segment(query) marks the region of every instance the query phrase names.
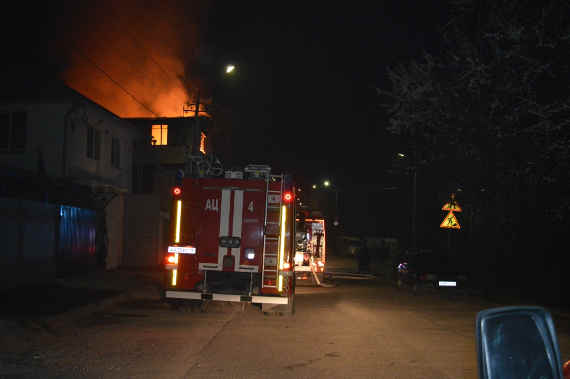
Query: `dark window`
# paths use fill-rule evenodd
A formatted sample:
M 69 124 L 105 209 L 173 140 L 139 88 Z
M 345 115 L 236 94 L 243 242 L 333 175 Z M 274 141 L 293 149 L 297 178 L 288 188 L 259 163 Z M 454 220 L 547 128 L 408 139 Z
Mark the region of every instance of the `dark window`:
M 94 138 L 94 130 L 92 127 L 88 127 L 87 130 L 87 143 L 86 147 L 87 157 L 93 159 L 94 157 L 93 149 L 94 143 L 93 144 Z
M 94 130 L 94 137 L 95 135 L 94 141 L 95 145 L 94 146 L 94 159 L 99 161 L 100 157 L 101 137 L 101 133 L 99 130 L 95 129 Z
M 101 135 L 100 131 L 92 127 L 87 127 L 87 144 L 86 149 L 87 157 L 92 159 L 99 160 L 100 158 L 100 151 Z
M 111 153 L 111 165 L 116 168 L 120 168 L 120 140 L 117 138 L 112 138 Z
M 7 152 L 21 152 L 25 151 L 27 134 L 27 113 L 20 111 L 21 112 L 4 113 L 0 113 L 0 150 Z

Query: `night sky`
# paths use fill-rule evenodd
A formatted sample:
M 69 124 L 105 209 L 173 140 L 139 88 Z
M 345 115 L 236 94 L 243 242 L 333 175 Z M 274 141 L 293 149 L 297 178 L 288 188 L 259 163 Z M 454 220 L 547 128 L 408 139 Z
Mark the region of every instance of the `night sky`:
M 9 21 L 3 25 L 4 46 L 12 53 L 12 58 L 3 62 L 4 72 L 20 71 L 27 78 L 58 76 L 74 89 L 121 116 L 140 117 L 175 114 L 197 85 L 203 86 L 217 110 L 218 126 L 225 138 L 218 151 L 226 166 L 265 162 L 276 169 L 293 173 L 304 187 L 329 179 L 342 190 L 341 201 L 349 228 L 379 235 L 406 234 L 409 229 L 409 205 L 393 205 L 407 204 L 410 194 L 409 178 L 386 175 L 392 158 L 400 148 L 400 140 L 386 133 L 387 116 L 380 107 L 375 88 L 390 89 L 386 74 L 387 68 L 420 56 L 423 51 L 437 50 L 440 39 L 438 31 L 448 18 L 446 2 L 430 2 L 429 6 L 420 7 L 417 1 L 390 0 L 372 3 L 290 2 L 230 2 L 168 1 L 155 5 L 128 0 L 117 3 L 110 1 L 86 2 L 56 1 L 31 10 L 16 6 Z M 220 68 L 230 61 L 238 66 L 236 75 L 228 80 L 219 75 Z M 12 76 L 18 84 L 21 76 Z
M 221 4 L 210 12 L 207 41 L 228 56 L 236 57 L 243 68 L 241 100 L 247 103 L 234 102 L 245 108 L 239 123 L 246 134 L 264 134 L 265 148 L 277 154 L 272 159 L 309 177 L 342 176 L 361 182 L 367 181 L 351 177 L 350 172 L 356 170 L 361 177 L 372 169 L 386 165 L 393 145 L 384 131 L 386 118 L 379 106 L 374 87 L 387 88 L 386 68 L 420 55 L 423 51 L 437 48 L 437 30 L 444 22 L 445 10 L 434 6 L 425 9 L 417 7 L 417 1 L 386 1 L 368 5 L 323 5 L 244 7 L 242 3 Z
M 386 171 L 392 163 L 391 158 L 401 149 L 401 140 L 386 133 L 387 116 L 380 106 L 375 87 L 389 89 L 386 68 L 417 58 L 425 51 L 438 50 L 440 40 L 438 30 L 446 22 L 447 10 L 444 4 L 431 3 L 430 7 L 422 8 L 414 1 L 384 1 L 367 5 L 359 4 L 285 6 L 245 7 L 240 3 L 215 7 L 210 14 L 208 43 L 238 59 L 244 73 L 240 84 L 247 95 L 241 95 L 233 105 L 240 104 L 239 136 L 232 135 L 241 146 L 251 146 L 250 160 L 268 158 L 271 165 L 294 172 L 306 188 L 329 178 L 341 188 L 342 225 L 351 232 L 385 236 L 408 237 L 411 193 L 409 177 L 388 175 Z M 439 224 L 438 200 L 431 193 L 425 193 L 430 202 L 435 232 Z M 329 202 L 335 197 L 329 194 Z

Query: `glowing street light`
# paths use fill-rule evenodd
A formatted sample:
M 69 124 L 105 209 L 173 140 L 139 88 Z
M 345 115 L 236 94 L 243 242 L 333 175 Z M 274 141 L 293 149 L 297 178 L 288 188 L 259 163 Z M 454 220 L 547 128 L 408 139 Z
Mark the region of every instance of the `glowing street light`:
M 226 66 L 226 74 L 230 74 L 234 72 L 235 70 L 235 66 L 230 64 Z
M 397 154 L 399 158 L 404 158 L 405 156 L 405 154 L 401 153 L 399 153 Z
M 316 189 L 317 187 L 316 183 L 315 185 L 314 183 L 312 186 L 313 189 Z
M 325 187 L 329 187 L 330 186 L 330 182 L 329 180 L 325 180 L 323 184 Z

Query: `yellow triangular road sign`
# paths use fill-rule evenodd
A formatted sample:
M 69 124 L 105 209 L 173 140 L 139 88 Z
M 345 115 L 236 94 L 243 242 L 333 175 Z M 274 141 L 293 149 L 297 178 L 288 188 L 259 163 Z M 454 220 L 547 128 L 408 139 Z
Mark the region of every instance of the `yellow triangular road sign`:
M 451 210 L 449 212 L 444 219 L 440 225 L 440 228 L 457 229 L 461 229 L 460 224 L 459 224 L 457 219 Z
M 456 203 L 458 202 L 447 202 L 442 208 L 442 210 L 447 211 L 462 212 L 462 211 L 461 207 Z

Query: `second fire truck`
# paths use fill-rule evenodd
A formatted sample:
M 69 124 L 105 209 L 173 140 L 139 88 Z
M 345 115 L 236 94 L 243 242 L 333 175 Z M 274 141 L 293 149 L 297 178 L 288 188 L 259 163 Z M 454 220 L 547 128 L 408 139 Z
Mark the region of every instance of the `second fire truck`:
M 296 252 L 294 260 L 295 264 L 295 274 L 298 279 L 308 279 L 313 281 L 320 286 L 323 281 L 326 263 L 326 241 L 325 220 L 315 212 L 303 211 L 298 212 L 296 223 Z

